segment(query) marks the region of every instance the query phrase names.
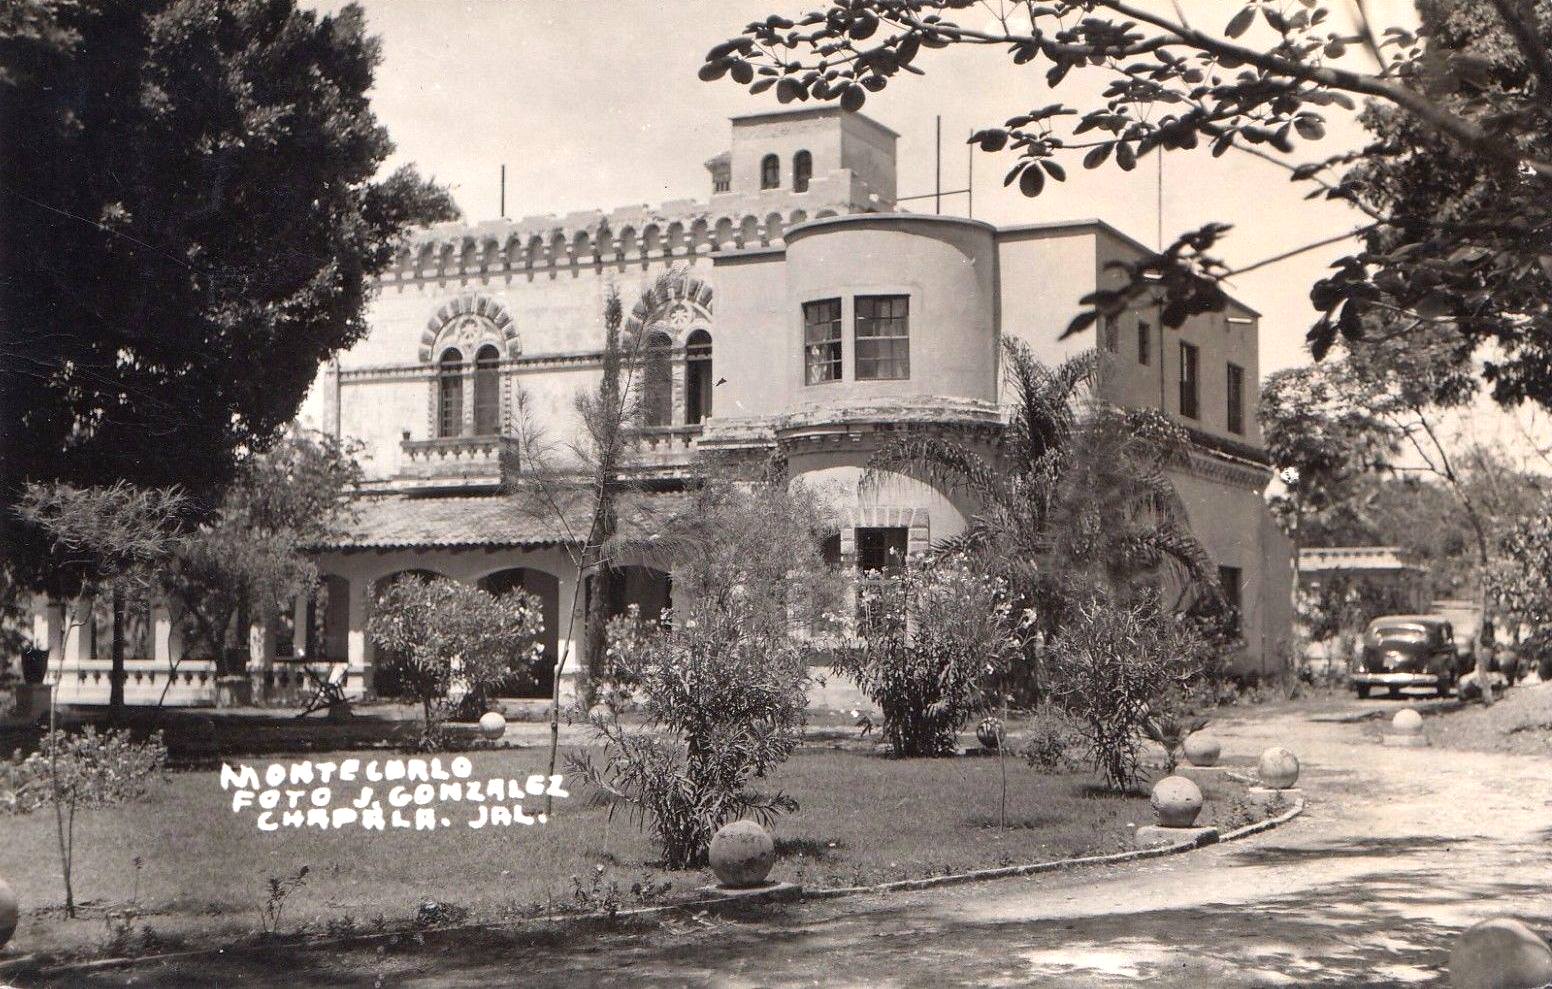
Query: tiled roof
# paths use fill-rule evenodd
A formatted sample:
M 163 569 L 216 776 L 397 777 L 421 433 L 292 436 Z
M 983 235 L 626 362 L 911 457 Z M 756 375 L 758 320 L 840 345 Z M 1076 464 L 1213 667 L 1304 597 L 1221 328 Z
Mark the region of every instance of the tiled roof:
M 507 496 L 412 497 L 397 494 L 360 499 L 355 506 L 355 518 L 345 525 L 342 534 L 310 547 L 317 550 L 551 546 L 567 542 L 567 528 L 552 513 Z M 670 513 L 684 503 L 682 495 L 633 493 L 626 496 L 621 511 L 623 529 L 629 529 L 649 514 Z M 591 510 L 590 500 L 579 498 L 568 506 L 569 531 L 585 533 Z

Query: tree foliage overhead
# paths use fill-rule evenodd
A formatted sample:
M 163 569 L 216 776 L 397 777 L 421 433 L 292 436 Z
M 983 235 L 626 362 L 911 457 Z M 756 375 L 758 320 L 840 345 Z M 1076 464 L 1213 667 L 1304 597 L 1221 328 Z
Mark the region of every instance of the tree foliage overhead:
M 382 180 L 375 177 L 393 147 L 367 103 L 379 49 L 353 4 L 330 16 L 299 10 L 294 0 L 150 0 L 135 4 L 93 0 L 19 0 L 0 19 L 0 172 L 0 430 L 0 521 L 11 560 L 35 583 L 44 569 L 44 538 L 9 512 L 25 482 L 61 481 L 84 487 L 124 482 L 143 487 L 178 487 L 208 508 L 244 454 L 264 447 L 293 416 L 323 361 L 365 334 L 363 311 L 373 277 L 387 265 L 406 225 L 456 215 L 447 195 L 406 168 Z
M 1376 319 L 1403 333 L 1434 325 L 1457 335 L 1466 351 L 1492 340 L 1503 354 L 1488 370 L 1498 399 L 1552 401 L 1552 18 L 1552 0 L 1421 0 L 1421 30 L 1374 24 L 1365 1 L 1339 6 L 1319 0 L 1240 0 L 1220 6 L 1220 23 L 1188 21 L 1179 7 L 1120 0 L 837 0 L 794 18 L 775 13 L 708 51 L 700 76 L 706 81 L 728 78 L 756 94 L 771 90 L 780 102 L 835 101 L 850 111 L 906 74 L 922 75 L 933 48 L 988 47 L 1035 73 L 1052 92 L 1077 75 L 1101 75 L 1106 83 L 1098 99 L 1008 109 L 1012 116 L 970 138 L 985 151 L 1017 156 L 1005 179 L 1031 197 L 1064 178 L 1069 167 L 1134 169 L 1146 153 L 1209 147 L 1215 156 L 1235 148 L 1284 166 L 1316 196 L 1348 202 L 1364 215 L 1364 224 L 1309 248 L 1360 236 L 1368 238 L 1311 291 L 1318 316 L 1308 336 L 1317 357 L 1339 339 L 1357 340 Z M 1067 330 L 1073 333 L 1140 296 L 1161 296 L 1162 323 L 1176 328 L 1195 313 L 1223 308 L 1222 279 L 1236 273 L 1211 253 L 1228 227 L 1209 222 L 1154 254 L 1124 264 L 1126 283 L 1085 296 L 1086 310 Z M 1354 110 L 1364 98 L 1376 104 L 1369 121 L 1380 139 L 1366 148 L 1300 164 L 1290 160 L 1300 146 L 1323 138 L 1329 113 Z

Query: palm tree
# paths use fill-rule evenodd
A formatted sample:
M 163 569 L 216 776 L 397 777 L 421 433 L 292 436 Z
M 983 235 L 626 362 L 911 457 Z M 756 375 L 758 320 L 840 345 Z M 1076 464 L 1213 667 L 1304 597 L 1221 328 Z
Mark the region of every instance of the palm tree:
M 1125 603 L 1158 598 L 1168 584 L 1176 589 L 1175 609 L 1195 593 L 1216 597 L 1219 593 L 1208 557 L 1190 531 L 1182 503 L 1165 469 L 1189 457 L 1190 441 L 1184 430 L 1155 409 L 1123 409 L 1086 399 L 1100 368 L 1100 358 L 1088 351 L 1052 367 L 1040 362 L 1022 340 L 1003 338 L 1004 371 L 1011 398 L 1008 424 L 995 447 L 978 452 L 941 436 L 915 431 L 887 444 L 869 460 L 867 480 L 876 485 L 887 473 L 914 476 L 975 506 L 964 532 L 935 544 L 934 552 L 968 552 L 984 559 L 989 569 L 1007 578 L 1019 609 L 1033 609 L 1040 640 L 1049 640 L 1075 603 L 1101 595 Z M 1039 692 L 1038 656 L 1031 647 L 1030 689 Z

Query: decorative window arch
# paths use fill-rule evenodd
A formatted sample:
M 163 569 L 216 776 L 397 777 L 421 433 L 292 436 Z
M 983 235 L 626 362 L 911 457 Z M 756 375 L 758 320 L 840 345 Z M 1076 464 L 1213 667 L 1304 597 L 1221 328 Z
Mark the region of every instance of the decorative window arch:
M 444 304 L 429 318 L 420 340 L 419 359 L 422 364 L 431 364 L 434 355 L 449 346 L 456 346 L 470 354 L 485 341 L 494 344 L 502 358 L 515 358 L 522 353 L 516 324 L 508 310 L 493 298 L 480 294 L 466 294 L 455 297 Z
M 768 154 L 762 159 L 761 168 L 761 186 L 761 190 L 776 189 L 780 187 L 780 157 L 775 154 Z
M 436 379 L 437 411 L 437 436 L 443 438 L 457 437 L 463 434 L 463 374 L 462 353 L 455 348 L 446 348 L 439 359 Z
M 802 193 L 808 191 L 809 186 L 812 175 L 812 155 L 806 150 L 800 150 L 794 155 L 793 164 L 793 192 Z

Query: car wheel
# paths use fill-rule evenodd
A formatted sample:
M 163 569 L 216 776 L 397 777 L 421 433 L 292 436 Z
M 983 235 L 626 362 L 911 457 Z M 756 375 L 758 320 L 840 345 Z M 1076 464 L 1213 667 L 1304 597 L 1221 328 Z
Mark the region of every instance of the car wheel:
M 1370 685 L 1356 685 L 1356 694 L 1359 699 L 1367 699 L 1370 694 Z

